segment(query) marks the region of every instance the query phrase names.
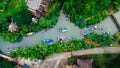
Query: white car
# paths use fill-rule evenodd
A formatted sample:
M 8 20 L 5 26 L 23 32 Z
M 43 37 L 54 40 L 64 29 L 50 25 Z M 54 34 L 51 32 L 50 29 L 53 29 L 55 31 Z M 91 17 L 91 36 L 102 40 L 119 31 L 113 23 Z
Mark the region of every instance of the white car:
M 64 26 L 59 28 L 59 32 L 66 32 L 67 30 L 68 29 Z
M 35 32 L 30 32 L 25 35 L 27 36 L 31 36 L 35 34 Z

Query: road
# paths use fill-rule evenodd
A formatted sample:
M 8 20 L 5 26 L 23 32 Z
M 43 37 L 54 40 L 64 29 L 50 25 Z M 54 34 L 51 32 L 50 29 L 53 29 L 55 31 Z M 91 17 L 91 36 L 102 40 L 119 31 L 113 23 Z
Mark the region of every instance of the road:
M 82 39 L 85 37 L 79 33 L 84 30 L 85 30 L 89 32 L 90 32 L 88 29 L 88 28 L 81 29 L 76 26 L 72 23 L 70 21 L 66 20 L 64 15 L 61 10 L 60 15 L 58 19 L 58 21 L 55 27 L 50 29 L 51 30 L 49 30 L 45 32 L 37 32 L 35 35 L 27 37 L 23 37 L 22 41 L 13 43 L 9 42 L 3 42 L 1 38 L 0 39 L 0 50 L 4 52 L 3 53 L 7 54 L 8 52 L 16 48 L 17 47 L 28 47 L 36 44 L 40 42 L 45 39 L 53 39 L 55 43 L 57 41 L 57 37 L 60 36 L 65 36 L 65 40 L 68 41 L 69 37 L 73 37 L 78 39 Z M 101 33 L 100 34 L 104 32 L 105 31 L 110 32 L 112 35 L 116 33 L 117 32 L 118 32 L 117 28 L 116 27 L 110 18 L 109 16 L 108 18 L 107 18 L 100 23 L 101 24 L 95 24 L 99 27 L 103 27 L 107 28 L 104 30 L 100 30 L 98 29 L 93 32 Z M 62 26 L 66 26 L 68 31 L 64 33 L 60 33 L 59 31 L 59 27 L 60 27 Z

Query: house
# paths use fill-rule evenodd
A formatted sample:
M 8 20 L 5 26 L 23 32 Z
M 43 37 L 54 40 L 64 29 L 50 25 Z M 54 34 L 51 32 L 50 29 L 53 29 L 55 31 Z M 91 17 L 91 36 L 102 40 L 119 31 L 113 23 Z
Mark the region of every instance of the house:
M 93 68 L 93 59 L 77 59 L 77 65 L 74 65 L 73 68 Z
M 26 3 L 28 7 L 28 11 L 29 9 L 32 13 L 34 17 L 35 16 L 37 18 L 44 16 L 47 11 L 48 6 L 51 0 L 26 0 Z

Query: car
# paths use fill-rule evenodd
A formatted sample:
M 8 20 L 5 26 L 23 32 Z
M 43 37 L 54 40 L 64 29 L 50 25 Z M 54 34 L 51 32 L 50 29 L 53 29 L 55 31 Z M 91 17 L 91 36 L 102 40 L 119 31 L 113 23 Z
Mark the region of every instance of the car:
M 94 26 L 94 29 L 97 29 L 98 27 L 99 26 Z
M 89 28 L 93 27 L 93 25 L 88 25 L 85 27 Z
M 35 34 L 35 32 L 30 32 L 25 35 L 27 36 L 31 36 Z
M 66 32 L 67 30 L 68 29 L 64 26 L 59 28 L 59 32 Z
M 96 29 L 92 28 L 89 28 L 90 31 L 94 31 Z
M 48 45 L 52 45 L 53 44 L 53 40 L 51 39 L 44 39 L 46 40 L 42 40 L 42 42 L 47 44 Z
M 46 28 L 41 31 L 44 32 L 45 32 L 49 30 L 51 28 Z
M 103 32 L 103 34 L 109 35 L 111 33 L 109 32 Z
M 69 15 L 65 14 L 65 19 L 68 20 L 69 19 Z
M 83 35 L 87 35 L 89 33 L 85 30 L 84 30 L 80 33 Z

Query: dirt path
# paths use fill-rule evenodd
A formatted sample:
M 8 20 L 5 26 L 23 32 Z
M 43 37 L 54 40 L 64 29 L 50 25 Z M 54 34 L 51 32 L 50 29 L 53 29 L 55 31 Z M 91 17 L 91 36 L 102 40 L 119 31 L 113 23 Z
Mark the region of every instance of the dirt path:
M 85 37 L 85 42 L 88 44 L 92 44 L 96 46 L 97 47 L 101 46 L 97 43 L 93 41 L 91 41 L 86 38 Z

